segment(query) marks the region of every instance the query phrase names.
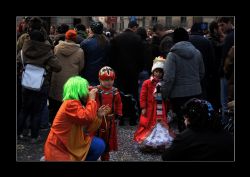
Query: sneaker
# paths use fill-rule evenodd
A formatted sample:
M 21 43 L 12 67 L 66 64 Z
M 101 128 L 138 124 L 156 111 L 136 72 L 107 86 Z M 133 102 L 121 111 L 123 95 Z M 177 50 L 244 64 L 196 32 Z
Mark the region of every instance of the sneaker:
M 23 132 L 23 136 L 26 137 L 31 137 L 31 129 L 25 129 Z
M 45 161 L 45 156 L 42 156 L 40 159 L 40 161 Z
M 24 140 L 24 138 L 23 134 L 21 134 L 17 136 L 17 139 L 20 140 Z
M 50 128 L 48 124 L 47 126 L 45 125 L 41 125 L 40 128 L 40 130 L 44 131 L 42 130 L 48 130 Z

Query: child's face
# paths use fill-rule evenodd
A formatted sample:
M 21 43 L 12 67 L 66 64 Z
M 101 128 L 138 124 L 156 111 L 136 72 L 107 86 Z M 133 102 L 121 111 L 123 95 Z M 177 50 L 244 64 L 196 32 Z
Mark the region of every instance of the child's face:
M 105 88 L 112 88 L 113 84 L 114 84 L 114 80 L 110 79 L 106 79 L 108 80 L 99 80 L 101 85 Z
M 161 79 L 163 76 L 163 70 L 162 69 L 158 69 L 158 68 L 153 71 L 153 76 L 158 79 Z

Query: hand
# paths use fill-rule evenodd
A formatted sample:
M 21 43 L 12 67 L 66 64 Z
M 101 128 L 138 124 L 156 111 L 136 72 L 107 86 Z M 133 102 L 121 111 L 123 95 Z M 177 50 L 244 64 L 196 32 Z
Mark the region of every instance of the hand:
M 144 108 L 143 110 L 142 108 L 141 114 L 144 115 L 146 114 L 146 108 Z
M 95 100 L 97 89 L 97 88 L 93 89 L 89 92 L 89 99 L 91 99 Z
M 106 114 L 110 113 L 111 109 L 108 105 L 102 105 L 98 110 L 97 115 L 99 116 L 97 117 L 102 117 L 108 115 Z

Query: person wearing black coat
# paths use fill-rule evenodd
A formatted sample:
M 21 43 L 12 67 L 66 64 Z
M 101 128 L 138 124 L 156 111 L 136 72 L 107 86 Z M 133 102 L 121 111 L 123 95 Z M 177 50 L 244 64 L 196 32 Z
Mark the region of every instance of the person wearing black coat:
M 115 70 L 117 77 L 115 84 L 120 91 L 126 95 L 132 95 L 128 97 L 123 97 L 122 93 L 122 100 L 124 104 L 123 111 L 123 115 L 130 117 L 130 125 L 135 125 L 137 119 L 139 115 L 136 114 L 137 110 L 135 108 L 135 100 L 138 107 L 138 77 L 139 73 L 143 70 L 144 65 L 143 52 L 143 47 L 141 37 L 135 33 L 138 25 L 135 21 L 129 23 L 128 29 L 127 29 L 122 33 L 113 38 L 110 42 L 110 55 L 109 66 Z M 130 100 L 134 100 L 133 102 Z
M 183 108 L 184 114 L 185 123 L 187 127 L 184 131 L 177 135 L 172 144 L 162 155 L 162 159 L 165 161 L 234 161 L 234 143 L 233 136 L 224 130 L 222 128 L 221 123 L 219 119 L 216 115 L 212 106 L 211 103 L 205 100 L 201 100 L 196 98 L 193 98 L 186 102 Z
M 194 23 L 191 29 L 191 34 L 189 38 L 189 41 L 201 52 L 205 69 L 205 75 L 203 79 L 201 81 L 202 91 L 202 95 L 204 99 L 206 99 L 214 104 L 213 98 L 215 97 L 215 92 L 214 94 L 213 88 L 216 84 L 216 80 L 214 79 L 214 75 L 217 74 L 215 67 L 215 56 L 214 49 L 211 42 L 206 38 L 203 35 L 203 33 L 200 26 L 201 26 L 201 23 Z

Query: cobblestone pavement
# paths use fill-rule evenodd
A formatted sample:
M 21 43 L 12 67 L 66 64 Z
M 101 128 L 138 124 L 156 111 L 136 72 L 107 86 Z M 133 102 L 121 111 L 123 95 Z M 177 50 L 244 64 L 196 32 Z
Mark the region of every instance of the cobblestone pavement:
M 125 125 L 127 126 L 119 126 L 118 129 L 118 151 L 112 152 L 110 154 L 110 161 L 161 161 L 161 154 L 157 153 L 142 153 L 138 148 L 136 144 L 133 140 L 134 133 L 136 129 L 136 126 L 131 126 Z
M 161 154 L 157 153 L 142 153 L 137 147 L 134 141 L 133 140 L 133 136 L 136 129 L 136 126 L 132 126 L 126 125 L 124 126 L 118 126 L 118 151 L 112 152 L 110 154 L 110 161 L 161 161 Z M 17 143 L 16 147 L 17 151 L 17 158 L 16 156 L 17 161 L 39 161 L 40 159 L 43 155 L 43 149 L 49 130 L 45 130 L 47 131 L 41 131 L 41 137 L 42 139 L 40 143 L 35 144 L 31 144 L 28 138 L 25 142 L 25 140 L 18 140 Z

